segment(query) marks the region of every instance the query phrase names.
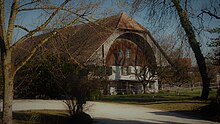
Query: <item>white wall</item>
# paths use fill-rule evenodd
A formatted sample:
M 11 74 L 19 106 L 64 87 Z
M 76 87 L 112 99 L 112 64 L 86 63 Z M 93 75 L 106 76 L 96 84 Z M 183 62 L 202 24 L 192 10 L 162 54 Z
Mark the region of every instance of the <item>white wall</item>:
M 109 80 L 112 81 L 124 80 L 124 81 L 128 80 L 126 81 L 138 81 L 137 77 L 136 76 L 135 72 L 140 70 L 142 68 L 139 66 L 129 66 L 130 70 L 130 74 L 126 75 L 122 75 L 122 66 L 112 66 L 112 75 L 109 76 Z M 150 92 L 158 92 L 158 82 L 157 77 L 154 78 L 155 82 L 155 83 L 150 86 L 152 87 L 147 89 L 149 93 Z M 146 87 L 149 87 L 149 83 L 148 86 Z
M 127 80 L 134 81 L 138 81 L 137 77 L 136 79 L 135 71 L 135 67 L 133 66 L 129 66 L 131 74 L 127 75 L 122 75 L 122 70 L 121 72 L 122 69 L 121 68 L 123 67 L 119 66 L 112 66 L 112 75 L 109 76 L 109 80 L 117 80 L 115 81 L 120 80 Z M 137 66 L 136 67 L 137 70 L 141 68 Z

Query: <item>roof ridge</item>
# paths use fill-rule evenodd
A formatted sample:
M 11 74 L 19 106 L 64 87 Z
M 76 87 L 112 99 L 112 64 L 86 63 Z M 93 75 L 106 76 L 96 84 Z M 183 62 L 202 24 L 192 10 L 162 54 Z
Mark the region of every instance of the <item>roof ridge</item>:
M 119 18 L 118 22 L 117 23 L 116 28 L 120 28 L 118 27 L 121 20 L 122 16 L 124 12 L 122 12 L 118 15 L 120 15 Z

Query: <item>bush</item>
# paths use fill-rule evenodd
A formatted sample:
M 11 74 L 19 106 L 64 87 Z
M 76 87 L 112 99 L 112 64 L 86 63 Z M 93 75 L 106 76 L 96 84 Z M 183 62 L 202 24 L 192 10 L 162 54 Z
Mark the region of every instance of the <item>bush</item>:
M 99 90 L 95 90 L 91 92 L 89 98 L 89 100 L 96 101 L 96 100 L 100 100 L 101 98 L 101 91 Z

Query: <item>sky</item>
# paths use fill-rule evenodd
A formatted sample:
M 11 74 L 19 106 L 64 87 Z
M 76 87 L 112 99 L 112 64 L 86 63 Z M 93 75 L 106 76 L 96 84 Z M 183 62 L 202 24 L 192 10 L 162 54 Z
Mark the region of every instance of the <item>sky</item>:
M 173 20 L 169 21 L 171 23 L 167 23 L 167 25 L 165 29 L 159 31 L 154 29 L 157 29 L 157 25 L 152 25 L 148 20 L 149 17 L 146 16 L 146 10 L 131 15 L 129 6 L 126 6 L 128 5 L 121 2 L 126 2 L 126 0 L 102 0 L 103 2 L 95 12 L 90 16 L 88 18 L 96 19 L 117 14 L 121 12 L 125 12 L 129 15 L 133 17 L 135 20 L 148 29 L 155 38 L 160 40 L 161 36 L 171 35 L 177 31 L 176 26 L 178 25 L 178 17 L 176 18 L 177 20 Z M 17 24 L 27 27 L 30 30 L 34 29 L 38 25 L 45 21 L 47 19 L 50 11 L 41 11 L 37 10 L 39 11 L 19 12 L 16 23 Z M 220 4 L 220 1 L 216 0 L 216 2 L 219 2 L 218 4 L 213 2 L 211 2 L 215 0 L 206 1 L 208 0 L 193 0 L 191 6 L 192 4 L 192 8 L 190 8 L 192 11 L 192 16 L 194 13 L 194 16 L 199 14 L 201 9 L 202 8 L 206 8 L 210 9 L 209 6 L 213 6 L 218 5 Z M 220 34 L 212 34 L 205 32 L 201 32 L 199 36 L 197 39 L 202 42 L 201 43 L 201 47 L 204 53 L 208 53 L 210 49 L 207 48 L 207 41 L 210 41 L 210 38 L 216 37 Z M 204 15 L 204 25 L 210 27 L 220 27 L 220 25 L 219 20 L 217 20 L 206 15 Z M 67 6 L 71 5 L 76 7 L 81 5 L 83 4 L 87 5 L 85 4 L 91 5 L 94 0 L 84 0 L 82 4 L 76 4 L 76 1 L 81 1 L 79 0 L 75 0 L 71 2 Z M 15 41 L 21 37 L 22 35 L 26 34 L 26 32 L 22 30 L 15 29 L 14 32 L 14 41 Z M 9 15 L 10 11 L 11 0 L 6 0 L 5 5 L 6 10 L 5 12 L 6 16 L 6 20 L 8 20 Z M 192 24 L 196 27 L 198 27 L 199 23 L 199 21 L 195 18 L 191 18 Z M 29 2 L 29 0 L 21 0 L 21 5 L 25 3 Z M 59 5 L 59 1 L 64 1 L 62 0 L 58 0 L 53 4 Z M 45 15 L 46 13 L 46 16 L 42 16 Z M 30 6 L 33 7 L 35 6 Z M 217 7 L 220 8 L 219 6 Z

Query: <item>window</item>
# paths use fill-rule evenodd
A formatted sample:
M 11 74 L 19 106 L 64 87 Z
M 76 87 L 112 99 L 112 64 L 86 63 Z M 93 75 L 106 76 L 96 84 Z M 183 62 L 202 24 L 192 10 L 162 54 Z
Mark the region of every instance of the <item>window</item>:
M 121 75 L 125 75 L 123 76 L 127 75 L 127 68 L 122 66 L 121 69 Z
M 123 51 L 124 50 L 120 49 L 119 50 L 118 56 L 120 59 L 123 58 L 124 54 L 123 56 Z
M 126 76 L 131 74 L 131 68 L 129 66 L 125 67 L 122 66 L 121 69 L 121 75 L 122 75 Z
M 115 53 L 114 55 L 115 57 L 115 65 L 118 65 L 116 66 L 121 65 L 122 59 L 124 58 L 124 54 L 122 49 L 118 49 Z
M 126 49 L 126 58 L 130 58 L 131 50 L 130 49 Z

